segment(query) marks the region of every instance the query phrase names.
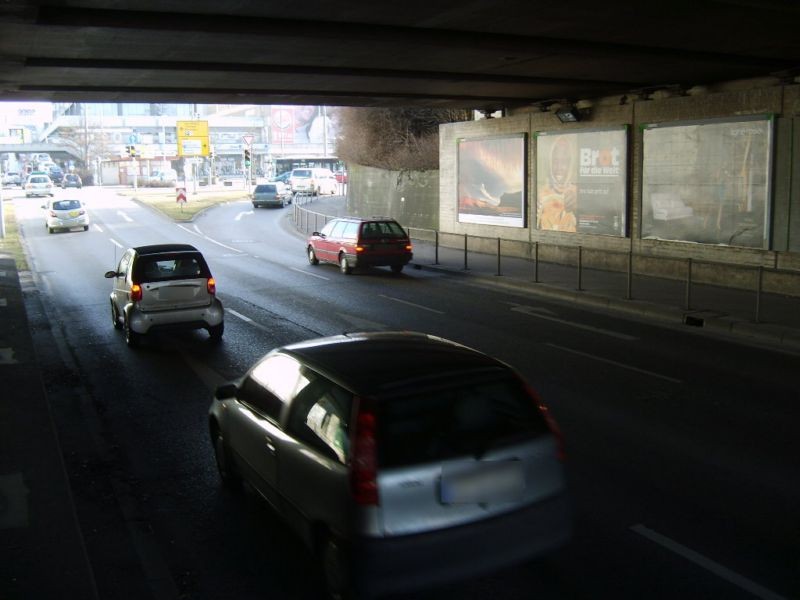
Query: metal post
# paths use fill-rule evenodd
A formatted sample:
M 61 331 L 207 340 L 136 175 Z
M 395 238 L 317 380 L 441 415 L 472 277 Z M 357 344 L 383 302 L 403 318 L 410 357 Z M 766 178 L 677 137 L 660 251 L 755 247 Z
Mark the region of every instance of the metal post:
M 582 292 L 582 246 L 578 246 L 577 275 L 577 290 Z
M 497 239 L 497 270 L 496 275 L 499 276 L 502 274 L 501 271 L 501 240 L 499 236 Z
M 756 300 L 755 313 L 755 323 L 760 323 L 760 312 L 761 298 L 763 282 L 763 266 L 758 266 L 757 281 Z
M 687 261 L 687 275 L 685 295 L 685 309 L 690 311 L 691 307 L 691 294 L 692 272 L 692 260 L 690 257 Z
M 537 241 L 534 248 L 534 282 L 537 283 L 539 282 L 539 242 Z
M 633 264 L 633 253 L 632 251 L 628 253 L 627 276 L 627 284 L 626 299 L 632 299 L 632 292 Z
M 435 232 L 435 257 L 434 264 L 437 265 L 439 264 L 439 232 L 437 229 Z
M 464 270 L 468 270 L 468 255 L 467 257 L 468 249 L 468 234 L 464 233 Z

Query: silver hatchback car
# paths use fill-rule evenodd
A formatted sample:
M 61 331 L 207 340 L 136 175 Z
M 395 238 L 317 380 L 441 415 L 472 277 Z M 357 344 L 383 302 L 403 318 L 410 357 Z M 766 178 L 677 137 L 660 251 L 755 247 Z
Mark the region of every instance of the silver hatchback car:
M 419 333 L 385 332 L 352 334 L 317 339 L 277 348 L 261 359 L 240 380 L 218 387 L 209 412 L 210 433 L 222 482 L 236 490 L 245 479 L 303 539 L 317 557 L 329 592 L 332 597 L 374 597 L 390 592 L 407 591 L 487 572 L 548 553 L 569 542 L 573 522 L 565 480 L 561 435 L 538 396 L 511 367 L 480 352 L 443 339 Z
M 113 288 L 110 294 L 112 324 L 118 329 L 124 329 L 126 340 L 129 346 L 136 346 L 144 335 L 152 331 L 167 329 L 206 329 L 213 341 L 220 341 L 224 330 L 224 310 L 221 302 L 216 296 L 216 283 L 203 256 L 195 247 L 185 244 L 163 244 L 129 248 L 123 255 L 116 269 L 105 273 L 105 277 L 113 280 Z

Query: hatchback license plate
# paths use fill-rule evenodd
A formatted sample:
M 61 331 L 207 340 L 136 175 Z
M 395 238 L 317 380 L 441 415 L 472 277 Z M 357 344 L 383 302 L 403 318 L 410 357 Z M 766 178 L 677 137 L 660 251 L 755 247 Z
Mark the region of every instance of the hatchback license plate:
M 526 486 L 524 470 L 520 461 L 482 461 L 466 464 L 462 463 L 444 466 L 442 470 L 440 497 L 442 504 L 484 503 L 513 501 L 521 499 Z

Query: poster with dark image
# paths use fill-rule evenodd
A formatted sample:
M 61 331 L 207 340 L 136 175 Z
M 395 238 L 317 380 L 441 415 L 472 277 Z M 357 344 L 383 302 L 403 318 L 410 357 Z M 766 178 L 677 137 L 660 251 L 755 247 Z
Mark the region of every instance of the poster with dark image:
M 625 236 L 627 162 L 627 129 L 566 132 L 539 132 L 536 137 L 537 167 L 537 227 L 541 230 L 587 233 L 604 235 Z
M 524 133 L 495 138 L 463 139 L 458 141 L 458 222 L 517 227 L 525 227 L 526 138 Z
M 677 241 L 767 249 L 769 242 L 769 190 L 772 143 L 772 119 L 762 115 L 730 120 L 710 120 L 687 123 L 650 125 L 643 130 L 642 237 Z

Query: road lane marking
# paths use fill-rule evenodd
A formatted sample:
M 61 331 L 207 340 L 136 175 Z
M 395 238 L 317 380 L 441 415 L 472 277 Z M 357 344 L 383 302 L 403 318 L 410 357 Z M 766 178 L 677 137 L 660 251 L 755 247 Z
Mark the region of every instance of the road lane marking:
M 618 367 L 637 372 L 678 384 L 682 384 L 682 380 L 677 379 L 657 373 L 608 359 L 551 343 L 545 344 L 560 350 L 578 355 L 598 361 L 613 365 Z
M 245 252 L 236 248 L 229 246 L 217 241 L 210 237 L 203 234 L 198 230 L 194 231 L 184 226 L 179 224 L 178 227 L 188 233 L 201 237 L 207 241 L 215 244 L 232 251 L 241 254 L 245 254 Z
M 124 212 L 120 210 L 121 211 L 117 211 L 117 215 L 123 218 L 125 221 L 129 222 L 133 222 L 135 221 L 131 218 Z
M 183 225 L 180 224 L 177 226 L 186 232 L 199 237 L 203 237 L 203 234 L 198 231 L 194 231 L 190 229 Z
M 244 321 L 249 323 L 253 323 L 254 321 L 248 317 L 232 309 L 227 309 L 226 312 L 235 316 Z
M 246 211 L 240 212 L 236 215 L 235 220 L 236 221 L 240 221 L 243 216 L 255 214 L 253 210 L 249 210 L 251 211 Z
M 104 231 L 99 225 L 95 224 L 93 224 L 94 228 L 99 232 L 103 233 Z
M 410 306 L 419 309 L 424 310 L 438 314 L 445 314 L 445 312 L 414 303 L 404 300 L 397 298 L 379 294 L 379 298 L 380 297 Z
M 119 248 L 124 250 L 124 246 L 112 238 L 109 238 L 112 244 L 113 244 Z
M 297 272 L 324 280 L 328 281 L 331 279 L 330 278 L 314 273 L 309 272 L 295 267 L 290 267 L 290 269 Z
M 638 339 L 637 337 L 613 331 L 569 321 L 555 317 L 548 316 L 540 313 L 535 307 L 525 306 L 516 306 L 511 308 L 512 311 L 526 314 L 533 317 L 558 323 L 564 325 L 597 333 L 628 341 L 634 341 Z
M 787 600 L 786 598 L 721 565 L 694 551 L 648 528 L 641 524 L 630 526 L 631 530 L 661 546 L 707 570 L 734 585 L 763 600 Z

